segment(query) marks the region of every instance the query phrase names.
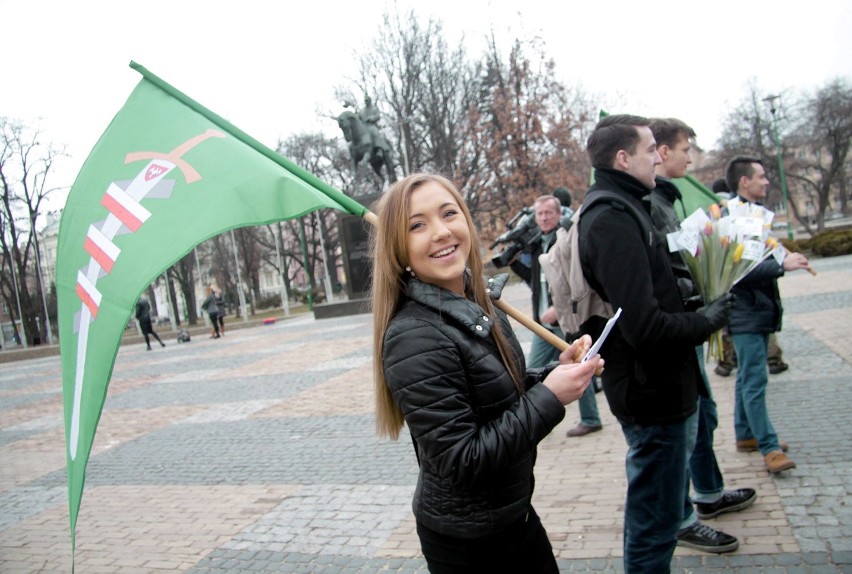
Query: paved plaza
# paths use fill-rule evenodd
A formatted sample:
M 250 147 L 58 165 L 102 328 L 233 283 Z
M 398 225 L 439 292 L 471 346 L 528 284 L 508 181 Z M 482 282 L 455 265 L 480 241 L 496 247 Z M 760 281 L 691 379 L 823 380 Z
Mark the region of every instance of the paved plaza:
M 317 320 L 310 314 L 229 332 L 220 340 L 197 336 L 188 344 L 177 344 L 171 332 L 166 347 L 147 352 L 143 343 L 121 346 L 88 469 L 77 532 L 76 574 L 273 572 L 280 573 L 426 573 L 409 504 L 418 470 L 408 435 L 395 442 L 375 437 L 372 398 L 371 315 Z M 852 256 L 814 260 L 817 277 L 800 271 L 780 279 L 785 308 L 784 327 L 778 338 L 791 369 L 770 379 L 768 398 L 773 421 L 799 467 L 775 477 L 767 475 L 760 454 L 735 452 L 732 419 L 734 378 L 710 377 L 721 418 L 715 448 L 729 488 L 754 487 L 760 496 L 752 508 L 707 522 L 740 538 L 740 550 L 720 557 L 678 548 L 672 570 L 681 573 L 852 573 Z M 50 357 L 0 364 L 0 574 L 71 572 L 59 357 Z M 553 544 L 562 572 L 621 572 L 625 440 L 599 393 L 604 431 L 582 438 L 567 439 L 564 432 L 578 422 L 577 406 L 569 405 L 565 420 L 540 444 L 534 502 Z M 515 283 L 504 292 L 509 303 L 528 311 L 529 290 Z M 516 325 L 517 336 L 528 350 L 532 334 Z

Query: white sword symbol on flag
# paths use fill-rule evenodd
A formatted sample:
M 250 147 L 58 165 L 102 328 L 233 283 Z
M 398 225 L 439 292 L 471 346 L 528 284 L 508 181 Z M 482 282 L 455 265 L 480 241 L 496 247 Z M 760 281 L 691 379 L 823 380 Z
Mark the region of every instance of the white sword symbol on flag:
M 192 183 L 201 179 L 197 171 L 180 157 L 203 141 L 212 137 L 225 138 L 225 134 L 217 130 L 209 130 L 188 140 L 169 153 L 151 152 L 135 152 L 126 154 L 125 164 L 148 159 L 148 164 L 132 181 L 125 190 L 112 182 L 100 202 L 109 209 L 109 214 L 100 229 L 90 225 L 83 248 L 92 256 L 87 265 L 78 272 L 77 292 L 82 302 L 79 324 L 74 392 L 69 441 L 69 454 L 72 461 L 76 458 L 79 440 L 82 392 L 90 324 L 96 319 L 102 295 L 95 285 L 102 273 L 109 274 L 121 250 L 112 242 L 123 226 L 135 232 L 152 214 L 139 203 L 175 166 L 180 169 L 187 183 Z

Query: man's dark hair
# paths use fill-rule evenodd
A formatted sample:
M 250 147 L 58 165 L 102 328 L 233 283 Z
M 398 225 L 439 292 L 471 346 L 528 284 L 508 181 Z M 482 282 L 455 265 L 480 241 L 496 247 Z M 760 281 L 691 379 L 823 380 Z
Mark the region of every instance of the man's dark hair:
M 752 178 L 755 172 L 754 164 L 763 165 L 762 160 L 756 157 L 744 156 L 739 156 L 732 159 L 727 166 L 725 179 L 732 193 L 738 193 L 739 180 L 744 176 L 748 178 Z
M 727 194 L 731 192 L 730 188 L 727 183 L 726 178 L 720 177 L 713 181 L 711 186 L 712 192 L 719 194 L 723 193 Z
M 671 148 L 675 146 L 679 138 L 682 137 L 688 141 L 696 137 L 696 133 L 691 127 L 681 120 L 674 118 L 652 118 L 649 125 L 658 146 L 665 145 Z
M 558 199 L 563 207 L 570 207 L 573 200 L 568 189 L 564 187 L 558 187 L 553 191 L 553 195 Z
M 597 124 L 587 141 L 587 152 L 590 158 L 592 166 L 596 168 L 612 168 L 618 150 L 625 150 L 631 155 L 635 153 L 640 137 L 637 127 L 649 127 L 650 121 L 646 118 L 639 116 L 623 114 L 605 116 Z

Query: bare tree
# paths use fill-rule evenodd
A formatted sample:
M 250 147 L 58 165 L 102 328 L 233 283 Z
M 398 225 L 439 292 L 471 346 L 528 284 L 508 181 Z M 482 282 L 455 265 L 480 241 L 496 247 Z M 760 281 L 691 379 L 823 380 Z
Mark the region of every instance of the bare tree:
M 810 204 L 816 206 L 814 215 L 817 231 L 824 231 L 826 211 L 834 204 L 841 213 L 847 213 L 847 163 L 850 158 L 850 146 L 852 142 L 852 89 L 844 79 L 835 79 L 817 91 L 813 97 L 806 99 L 800 123 L 793 140 L 799 152 L 803 149 L 808 153 L 793 153 L 790 165 L 790 179 L 800 184 L 798 188 Z
M 198 324 L 198 315 L 196 307 L 195 280 L 195 275 L 196 261 L 194 252 L 190 252 L 173 265 L 168 271 L 168 275 L 170 279 L 177 282 L 183 295 L 186 305 L 189 325 L 193 326 Z M 179 325 L 179 318 L 176 318 L 176 325 Z
M 848 195 L 848 163 L 852 141 L 852 91 L 845 80 L 835 79 L 811 96 L 787 91 L 778 99 L 768 97 L 752 82 L 748 95 L 728 116 L 724 125 L 718 157 L 720 167 L 736 155 L 752 155 L 762 160 L 771 184 L 766 204 L 774 210 L 782 203 L 781 179 L 777 159 L 779 150 L 774 138 L 776 126 L 789 194 L 788 207 L 793 217 L 810 233 L 823 230 L 826 211 L 831 207 L 833 197 L 841 212 L 845 212 Z
M 536 196 L 551 192 L 558 187 L 566 187 L 575 191 L 586 189 L 590 167 L 584 149 L 584 137 L 593 122 L 592 108 L 579 89 L 570 89 L 554 79 L 555 64 L 540 51 L 532 59 L 526 55 L 523 43 L 516 41 L 506 63 L 493 44 L 486 60 L 485 73 L 480 90 L 482 96 L 476 113 L 477 119 L 472 125 L 483 162 L 480 178 L 481 186 L 468 189 L 467 198 L 473 210 L 478 213 L 483 236 L 491 239 L 503 231 L 502 224 L 521 208 L 530 205 Z
M 28 343 L 48 340 L 53 336 L 46 331 L 49 323 L 44 294 L 45 290 L 38 264 L 38 239 L 36 229 L 37 219 L 48 196 L 58 188 L 49 187 L 48 183 L 55 161 L 65 154 L 51 145 L 41 144 L 40 131 L 4 117 L 0 117 L 0 185 L 2 192 L 0 199 L 0 244 L 3 256 L 3 273 L 4 297 L 11 291 L 16 291 L 16 305 L 20 301 L 24 334 Z

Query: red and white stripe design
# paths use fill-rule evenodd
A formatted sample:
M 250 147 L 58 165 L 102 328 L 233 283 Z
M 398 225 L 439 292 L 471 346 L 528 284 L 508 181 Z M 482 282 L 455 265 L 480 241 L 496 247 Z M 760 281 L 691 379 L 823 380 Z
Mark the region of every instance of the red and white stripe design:
M 101 301 L 102 295 L 92 282 L 91 282 L 81 270 L 78 274 L 76 290 L 78 296 L 86 307 L 88 308 L 93 318 L 96 318 Z
M 112 182 L 100 202 L 104 206 L 129 229 L 134 232 L 150 217 L 151 213 L 123 190 Z
M 91 256 L 107 273 L 111 272 L 114 264 L 121 251 L 113 242 L 98 229 L 94 226 L 90 225 L 84 244 L 84 248 Z

